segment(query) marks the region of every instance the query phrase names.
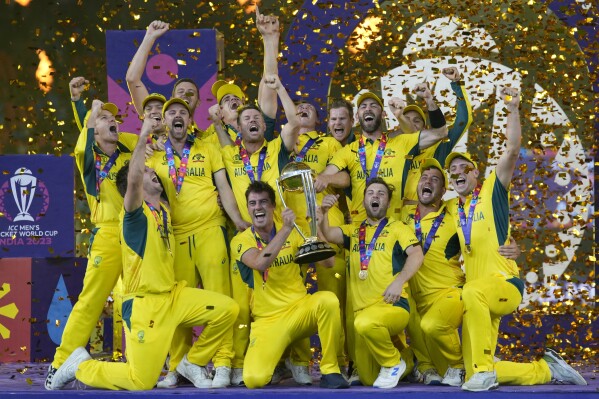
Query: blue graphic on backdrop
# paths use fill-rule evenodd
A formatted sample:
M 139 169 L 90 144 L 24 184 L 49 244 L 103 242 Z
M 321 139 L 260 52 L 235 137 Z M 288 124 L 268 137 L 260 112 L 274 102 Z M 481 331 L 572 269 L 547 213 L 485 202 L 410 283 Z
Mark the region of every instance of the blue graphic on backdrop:
M 48 310 L 47 319 L 49 320 L 48 327 L 48 334 L 50 338 L 56 345 L 60 345 L 62 336 L 68 317 L 72 311 L 73 307 L 69 298 L 67 288 L 62 274 L 61 274 L 54 292 L 52 300 Z

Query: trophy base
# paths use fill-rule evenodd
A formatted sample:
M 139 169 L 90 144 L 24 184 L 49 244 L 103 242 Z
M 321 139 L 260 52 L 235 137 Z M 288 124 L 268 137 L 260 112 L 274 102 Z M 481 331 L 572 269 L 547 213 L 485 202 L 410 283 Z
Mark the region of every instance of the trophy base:
M 305 243 L 299 247 L 298 251 L 294 259 L 294 262 L 300 264 L 304 264 L 315 263 L 327 259 L 336 254 L 336 251 L 328 243 L 319 241 L 314 241 Z

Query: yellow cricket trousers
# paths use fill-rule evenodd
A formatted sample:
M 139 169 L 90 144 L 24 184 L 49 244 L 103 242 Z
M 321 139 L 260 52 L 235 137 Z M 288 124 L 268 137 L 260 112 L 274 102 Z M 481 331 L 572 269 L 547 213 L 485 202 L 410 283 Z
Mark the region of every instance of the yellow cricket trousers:
M 140 295 L 123 302 L 123 319 L 125 326 L 127 363 L 111 363 L 92 360 L 81 363 L 76 374 L 77 379 L 85 384 L 93 387 L 116 390 L 148 390 L 154 387 L 158 379 L 174 333 L 178 326 L 188 327 L 204 325 L 204 330 L 187 355 L 190 362 L 202 366 L 206 365 L 225 341 L 231 342 L 232 327 L 238 312 L 238 307 L 232 299 L 223 295 L 204 290 L 186 287 L 184 283 L 176 286 L 170 293 Z
M 339 373 L 337 354 L 341 329 L 339 306 L 339 301 L 333 293 L 324 291 L 306 295 L 306 296 L 275 316 L 259 318 L 251 324 L 250 340 L 245 359 L 245 365 L 243 369 L 243 380 L 247 388 L 259 388 L 269 383 L 276 365 L 286 349 L 289 345 L 318 331 L 322 347 L 322 356 L 320 368 L 322 374 Z

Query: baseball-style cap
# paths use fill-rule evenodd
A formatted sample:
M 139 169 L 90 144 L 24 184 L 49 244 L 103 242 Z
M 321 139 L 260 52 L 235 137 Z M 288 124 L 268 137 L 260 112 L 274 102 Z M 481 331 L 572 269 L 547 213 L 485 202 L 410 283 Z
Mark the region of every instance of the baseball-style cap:
M 381 99 L 375 94 L 372 92 L 368 91 L 359 95 L 356 104 L 358 108 L 362 102 L 368 98 L 373 99 L 383 108 L 383 103 Z
M 447 190 L 448 186 L 448 180 L 444 170 L 439 162 L 434 158 L 427 158 L 421 163 L 420 167 L 420 171 L 421 173 L 426 170 L 433 168 L 438 169 L 441 173 L 443 177 L 445 189 L 446 188 Z
M 147 96 L 144 99 L 142 103 L 142 110 L 146 106 L 148 102 L 155 100 L 159 101 L 163 104 L 167 102 L 166 97 L 159 93 L 152 93 Z
M 118 108 L 115 103 L 106 102 L 108 103 L 103 103 L 102 108 L 100 109 L 109 111 L 112 115 L 116 117 L 118 113 Z
M 164 118 L 165 113 L 166 111 L 171 105 L 176 103 L 184 105 L 185 107 L 188 111 L 191 117 L 191 110 L 188 103 L 184 100 L 180 98 L 171 98 L 171 99 L 165 102 L 162 109 L 162 117 Z
M 426 123 L 426 116 L 423 110 L 418 106 L 414 104 L 412 104 L 407 106 L 406 106 L 403 111 L 403 114 L 410 111 L 415 111 L 421 116 L 425 123 Z
M 238 85 L 232 83 L 228 83 L 223 80 L 218 80 L 212 85 L 211 90 L 212 93 L 216 98 L 219 105 L 222 99 L 222 98 L 226 96 L 227 94 L 231 94 L 237 97 L 243 101 L 245 100 L 245 95 L 241 89 Z
M 449 170 L 449 167 L 452 161 L 456 158 L 462 158 L 473 164 L 475 169 L 477 169 L 477 163 L 473 160 L 471 155 L 469 153 L 465 152 L 453 152 L 448 155 L 448 156 L 445 161 L 445 168 Z

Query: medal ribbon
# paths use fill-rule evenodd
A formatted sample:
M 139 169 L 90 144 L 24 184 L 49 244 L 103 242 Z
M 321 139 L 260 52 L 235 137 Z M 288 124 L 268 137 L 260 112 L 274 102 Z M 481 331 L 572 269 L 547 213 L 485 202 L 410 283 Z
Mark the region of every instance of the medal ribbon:
M 360 263 L 360 271 L 367 271 L 372 253 L 374 250 L 375 244 L 378 237 L 387 223 L 388 220 L 385 216 L 379 223 L 369 244 L 367 250 L 365 245 L 366 227 L 366 219 L 362 222 L 359 228 L 359 241 Z
M 367 176 L 366 181 L 367 183 L 372 179 L 378 176 L 378 172 L 381 164 L 381 160 L 384 154 L 387 142 L 387 135 L 383 133 L 381 137 L 373 165 L 369 175 L 368 173 L 366 163 L 366 152 L 364 140 L 363 136 L 360 137 L 359 142 L 359 146 L 358 153 L 361 166 L 365 176 Z
M 174 152 L 170 138 L 165 141 L 165 149 L 168 167 L 169 169 L 169 175 L 174 184 L 176 191 L 177 196 L 181 189 L 186 174 L 189 157 L 190 153 L 190 149 L 193 142 L 192 140 L 187 139 L 184 145 L 183 152 L 178 173 L 175 165 Z
M 162 213 L 162 224 L 160 220 L 160 215 L 158 211 L 152 204 L 147 201 L 144 201 L 152 213 L 158 225 L 158 230 L 162 238 L 166 240 L 168 247 L 168 217 L 166 211 L 161 204 L 160 208 L 160 212 Z
M 431 245 L 436 233 L 442 222 L 445 216 L 445 208 L 434 220 L 432 224 L 431 228 L 428 233 L 425 241 L 423 244 L 423 253 L 426 254 Z M 419 209 L 417 205 L 414 216 L 415 228 L 415 233 L 418 240 L 422 243 L 421 217 Z
M 264 247 L 263 243 L 260 237 L 255 233 L 254 227 L 252 224 L 251 229 L 255 239 L 258 248 L 261 252 Z M 267 268 L 262 274 L 263 282 L 263 286 L 266 282 L 268 277 L 268 272 L 269 268 Z M 270 243 L 276 234 L 276 229 L 273 225 L 273 229 L 271 231 L 269 241 Z
M 96 197 L 98 201 L 100 197 L 100 186 L 104 179 L 107 177 L 110 170 L 115 164 L 117 159 L 120 154 L 120 150 L 117 148 L 114 153 L 110 156 L 108 160 L 104 166 L 104 168 L 101 167 L 101 157 L 98 152 L 94 151 L 95 155 L 96 184 Z
M 473 191 L 472 198 L 470 204 L 468 218 L 466 218 L 464 210 L 464 204 L 460 197 L 458 204 L 458 210 L 461 228 L 464 235 L 466 247 L 470 247 L 471 241 L 471 234 L 473 219 L 474 211 L 478 201 L 478 197 L 481 189 L 481 185 L 479 183 Z
M 255 181 L 255 178 L 253 166 L 251 164 L 247 150 L 243 147 L 242 142 L 241 134 L 238 132 L 235 142 L 237 146 L 244 165 L 245 170 L 252 183 Z M 266 154 L 267 146 L 264 146 L 260 152 L 258 164 L 257 169 L 257 180 L 260 181 L 264 165 Z
M 300 151 L 295 157 L 295 162 L 303 162 L 303 161 L 308 150 L 309 150 L 316 140 L 317 139 L 310 138 L 303 147 Z

